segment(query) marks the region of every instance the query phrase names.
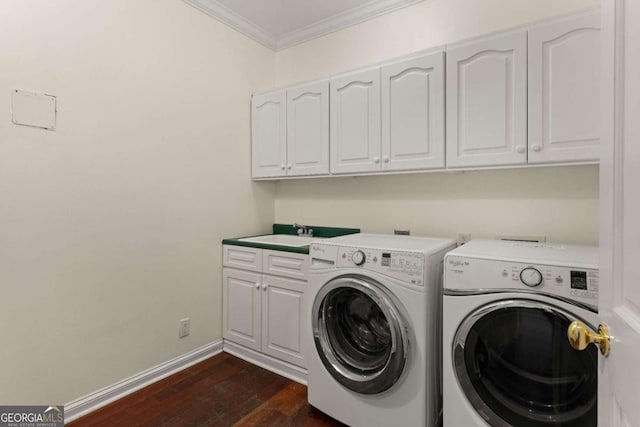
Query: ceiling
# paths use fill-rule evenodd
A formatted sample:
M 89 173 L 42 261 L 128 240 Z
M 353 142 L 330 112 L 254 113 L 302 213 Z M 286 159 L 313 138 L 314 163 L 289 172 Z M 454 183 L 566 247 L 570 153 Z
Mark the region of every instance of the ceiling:
M 221 21 L 270 48 L 279 50 L 326 34 L 424 0 L 183 0 L 201 11 Z

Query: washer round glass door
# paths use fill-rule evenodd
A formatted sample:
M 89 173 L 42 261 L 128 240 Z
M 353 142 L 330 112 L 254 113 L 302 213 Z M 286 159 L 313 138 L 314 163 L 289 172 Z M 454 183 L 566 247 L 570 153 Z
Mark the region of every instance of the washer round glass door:
M 370 278 L 358 276 L 341 276 L 332 280 L 323 286 L 314 300 L 312 311 L 312 325 L 316 350 L 326 369 L 339 383 L 350 390 L 364 394 L 377 394 L 389 389 L 399 380 L 406 365 L 409 349 L 408 325 L 398 303 L 384 288 L 381 284 Z
M 567 341 L 567 328 L 573 320 L 585 321 L 558 307 L 532 300 L 512 299 L 495 302 L 480 308 L 466 318 L 460 326 L 454 338 L 453 347 L 454 369 L 461 387 L 476 410 L 491 426 L 541 427 L 595 427 L 597 423 L 597 351 L 594 345 L 584 351 L 575 351 Z

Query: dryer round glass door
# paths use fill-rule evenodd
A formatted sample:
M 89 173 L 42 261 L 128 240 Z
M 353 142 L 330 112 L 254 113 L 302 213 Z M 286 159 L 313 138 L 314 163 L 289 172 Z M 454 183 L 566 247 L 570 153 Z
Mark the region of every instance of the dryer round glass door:
M 325 284 L 315 298 L 312 310 L 312 323 L 315 347 L 318 354 L 328 372 L 341 384 L 350 390 L 364 394 L 375 394 L 383 392 L 393 386 L 400 378 L 407 362 L 409 348 L 408 325 L 400 306 L 381 284 L 367 277 L 355 276 L 341 276 Z
M 492 426 L 596 427 L 597 423 L 597 351 L 594 345 L 584 351 L 575 351 L 567 341 L 567 328 L 572 321 L 579 320 L 589 323 L 562 309 L 553 305 L 525 299 L 509 299 L 495 302 L 484 306 L 469 315 L 458 329 L 453 342 L 453 364 L 460 385 L 477 412 Z

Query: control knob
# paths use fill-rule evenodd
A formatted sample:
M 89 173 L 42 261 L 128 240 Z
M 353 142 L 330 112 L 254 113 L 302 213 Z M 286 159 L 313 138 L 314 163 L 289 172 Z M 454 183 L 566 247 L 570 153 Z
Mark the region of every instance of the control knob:
M 535 287 L 541 284 L 543 280 L 543 277 L 541 273 L 538 269 L 532 267 L 528 267 L 523 269 L 520 273 L 520 278 L 522 283 L 530 287 Z
M 352 255 L 352 260 L 355 265 L 359 266 L 364 264 L 366 259 L 365 253 L 360 250 L 356 250 Z

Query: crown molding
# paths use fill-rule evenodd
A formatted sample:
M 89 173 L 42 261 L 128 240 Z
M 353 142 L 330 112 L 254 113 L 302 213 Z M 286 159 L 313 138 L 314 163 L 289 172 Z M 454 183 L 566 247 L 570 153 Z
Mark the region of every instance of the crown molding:
M 405 7 L 424 1 L 425 0 L 375 0 L 360 6 L 322 20 L 310 25 L 285 34 L 276 40 L 276 50 L 281 50 L 296 45 L 363 22 Z
M 239 14 L 220 3 L 216 0 L 182 0 L 186 3 L 206 14 L 224 23 L 256 41 L 273 50 L 276 50 L 277 44 L 274 36 L 263 29 L 259 26 L 248 20 Z
M 186 3 L 214 18 L 226 24 L 256 41 L 275 51 L 284 49 L 325 35 L 374 18 L 387 13 L 424 1 L 425 0 L 377 0 L 371 1 L 359 7 L 354 8 L 304 27 L 277 37 L 215 0 L 182 0 Z

